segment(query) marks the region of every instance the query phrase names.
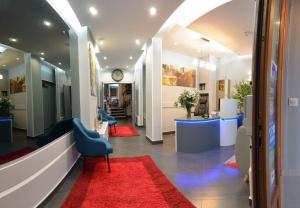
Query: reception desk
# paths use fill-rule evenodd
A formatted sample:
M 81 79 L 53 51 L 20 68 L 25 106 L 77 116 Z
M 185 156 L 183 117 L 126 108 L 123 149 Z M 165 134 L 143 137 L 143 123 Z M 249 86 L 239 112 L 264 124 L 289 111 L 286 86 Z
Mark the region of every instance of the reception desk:
M 224 119 L 220 118 L 210 118 L 196 117 L 188 118 L 181 118 L 175 119 L 175 127 L 176 131 L 175 140 L 175 144 L 176 152 L 193 153 L 197 153 L 212 149 L 226 143 L 226 146 L 234 145 L 237 129 L 237 118 Z
M 11 142 L 12 144 L 13 140 L 12 126 L 13 120 L 10 118 L 0 118 L 0 141 Z

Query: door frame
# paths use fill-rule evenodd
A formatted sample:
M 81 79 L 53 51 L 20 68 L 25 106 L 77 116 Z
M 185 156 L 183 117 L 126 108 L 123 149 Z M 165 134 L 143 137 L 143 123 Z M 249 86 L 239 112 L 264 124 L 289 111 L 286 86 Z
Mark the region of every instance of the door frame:
M 278 58 L 278 67 L 277 92 L 276 100 L 277 106 L 277 115 L 276 119 L 277 127 L 276 131 L 277 137 L 276 152 L 277 156 L 276 165 L 276 171 L 277 179 L 276 188 L 273 194 L 270 194 L 270 184 L 268 170 L 269 165 L 268 154 L 269 135 L 268 118 L 268 102 L 269 90 L 269 74 L 272 56 L 272 47 L 273 29 L 274 15 L 275 0 L 257 0 L 256 28 L 255 35 L 256 33 L 253 55 L 253 87 L 253 116 L 252 149 L 253 190 L 253 207 L 261 207 L 265 208 L 276 207 L 281 207 L 282 183 L 282 141 L 284 134 L 283 130 L 284 126 L 283 114 L 284 110 L 284 100 L 281 99 L 285 93 L 284 91 L 285 69 L 285 50 L 287 33 L 288 15 L 288 0 L 281 0 L 281 12 L 280 17 L 281 19 L 279 37 Z

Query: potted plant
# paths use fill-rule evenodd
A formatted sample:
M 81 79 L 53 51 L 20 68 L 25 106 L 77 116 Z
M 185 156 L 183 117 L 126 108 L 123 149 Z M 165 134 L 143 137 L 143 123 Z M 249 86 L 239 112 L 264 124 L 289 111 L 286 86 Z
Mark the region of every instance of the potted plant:
M 179 96 L 176 102 L 175 101 L 175 106 L 178 107 L 178 106 L 183 108 L 186 109 L 187 113 L 187 118 L 191 118 L 191 110 L 195 105 L 198 101 L 199 97 L 199 90 L 184 90 Z
M 8 97 L 3 97 L 1 98 L 0 99 L 0 116 L 3 117 L 7 117 L 11 116 L 10 110 L 14 108 L 14 106 L 11 101 Z
M 245 81 L 241 81 L 234 85 L 234 92 L 232 98 L 237 100 L 238 102 L 238 108 L 240 112 L 240 113 L 244 113 L 244 108 L 243 110 L 244 104 L 244 99 L 247 95 L 251 95 L 252 93 L 252 88 L 249 82 Z

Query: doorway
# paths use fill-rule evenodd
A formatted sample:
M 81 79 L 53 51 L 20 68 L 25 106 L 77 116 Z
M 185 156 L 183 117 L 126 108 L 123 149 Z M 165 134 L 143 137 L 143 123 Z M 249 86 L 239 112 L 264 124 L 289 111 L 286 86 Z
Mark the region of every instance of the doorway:
M 118 119 L 125 119 L 130 118 L 131 120 L 134 115 L 133 110 L 133 84 L 131 83 L 106 83 L 104 84 L 103 85 L 103 106 L 106 111 L 112 116 Z
M 282 159 L 283 117 L 283 111 L 284 101 L 282 98 L 284 94 L 283 88 L 285 57 L 286 31 L 287 24 L 288 0 L 260 0 L 258 4 L 256 29 L 255 54 L 253 78 L 254 83 L 253 118 L 252 156 L 253 178 L 253 197 L 254 207 L 276 208 L 281 207 Z
M 43 104 L 44 122 L 44 128 L 45 132 L 55 125 L 56 121 L 56 88 L 54 83 L 51 83 L 43 80 L 42 82 L 43 92 Z

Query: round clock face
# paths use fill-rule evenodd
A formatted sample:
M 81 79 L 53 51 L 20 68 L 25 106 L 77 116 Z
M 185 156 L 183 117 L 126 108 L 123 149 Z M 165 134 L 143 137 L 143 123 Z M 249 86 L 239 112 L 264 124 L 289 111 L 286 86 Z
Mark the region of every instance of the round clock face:
M 113 80 L 118 82 L 122 80 L 124 76 L 123 71 L 119 69 L 114 69 L 116 70 L 113 70 L 112 74 L 112 78 Z

